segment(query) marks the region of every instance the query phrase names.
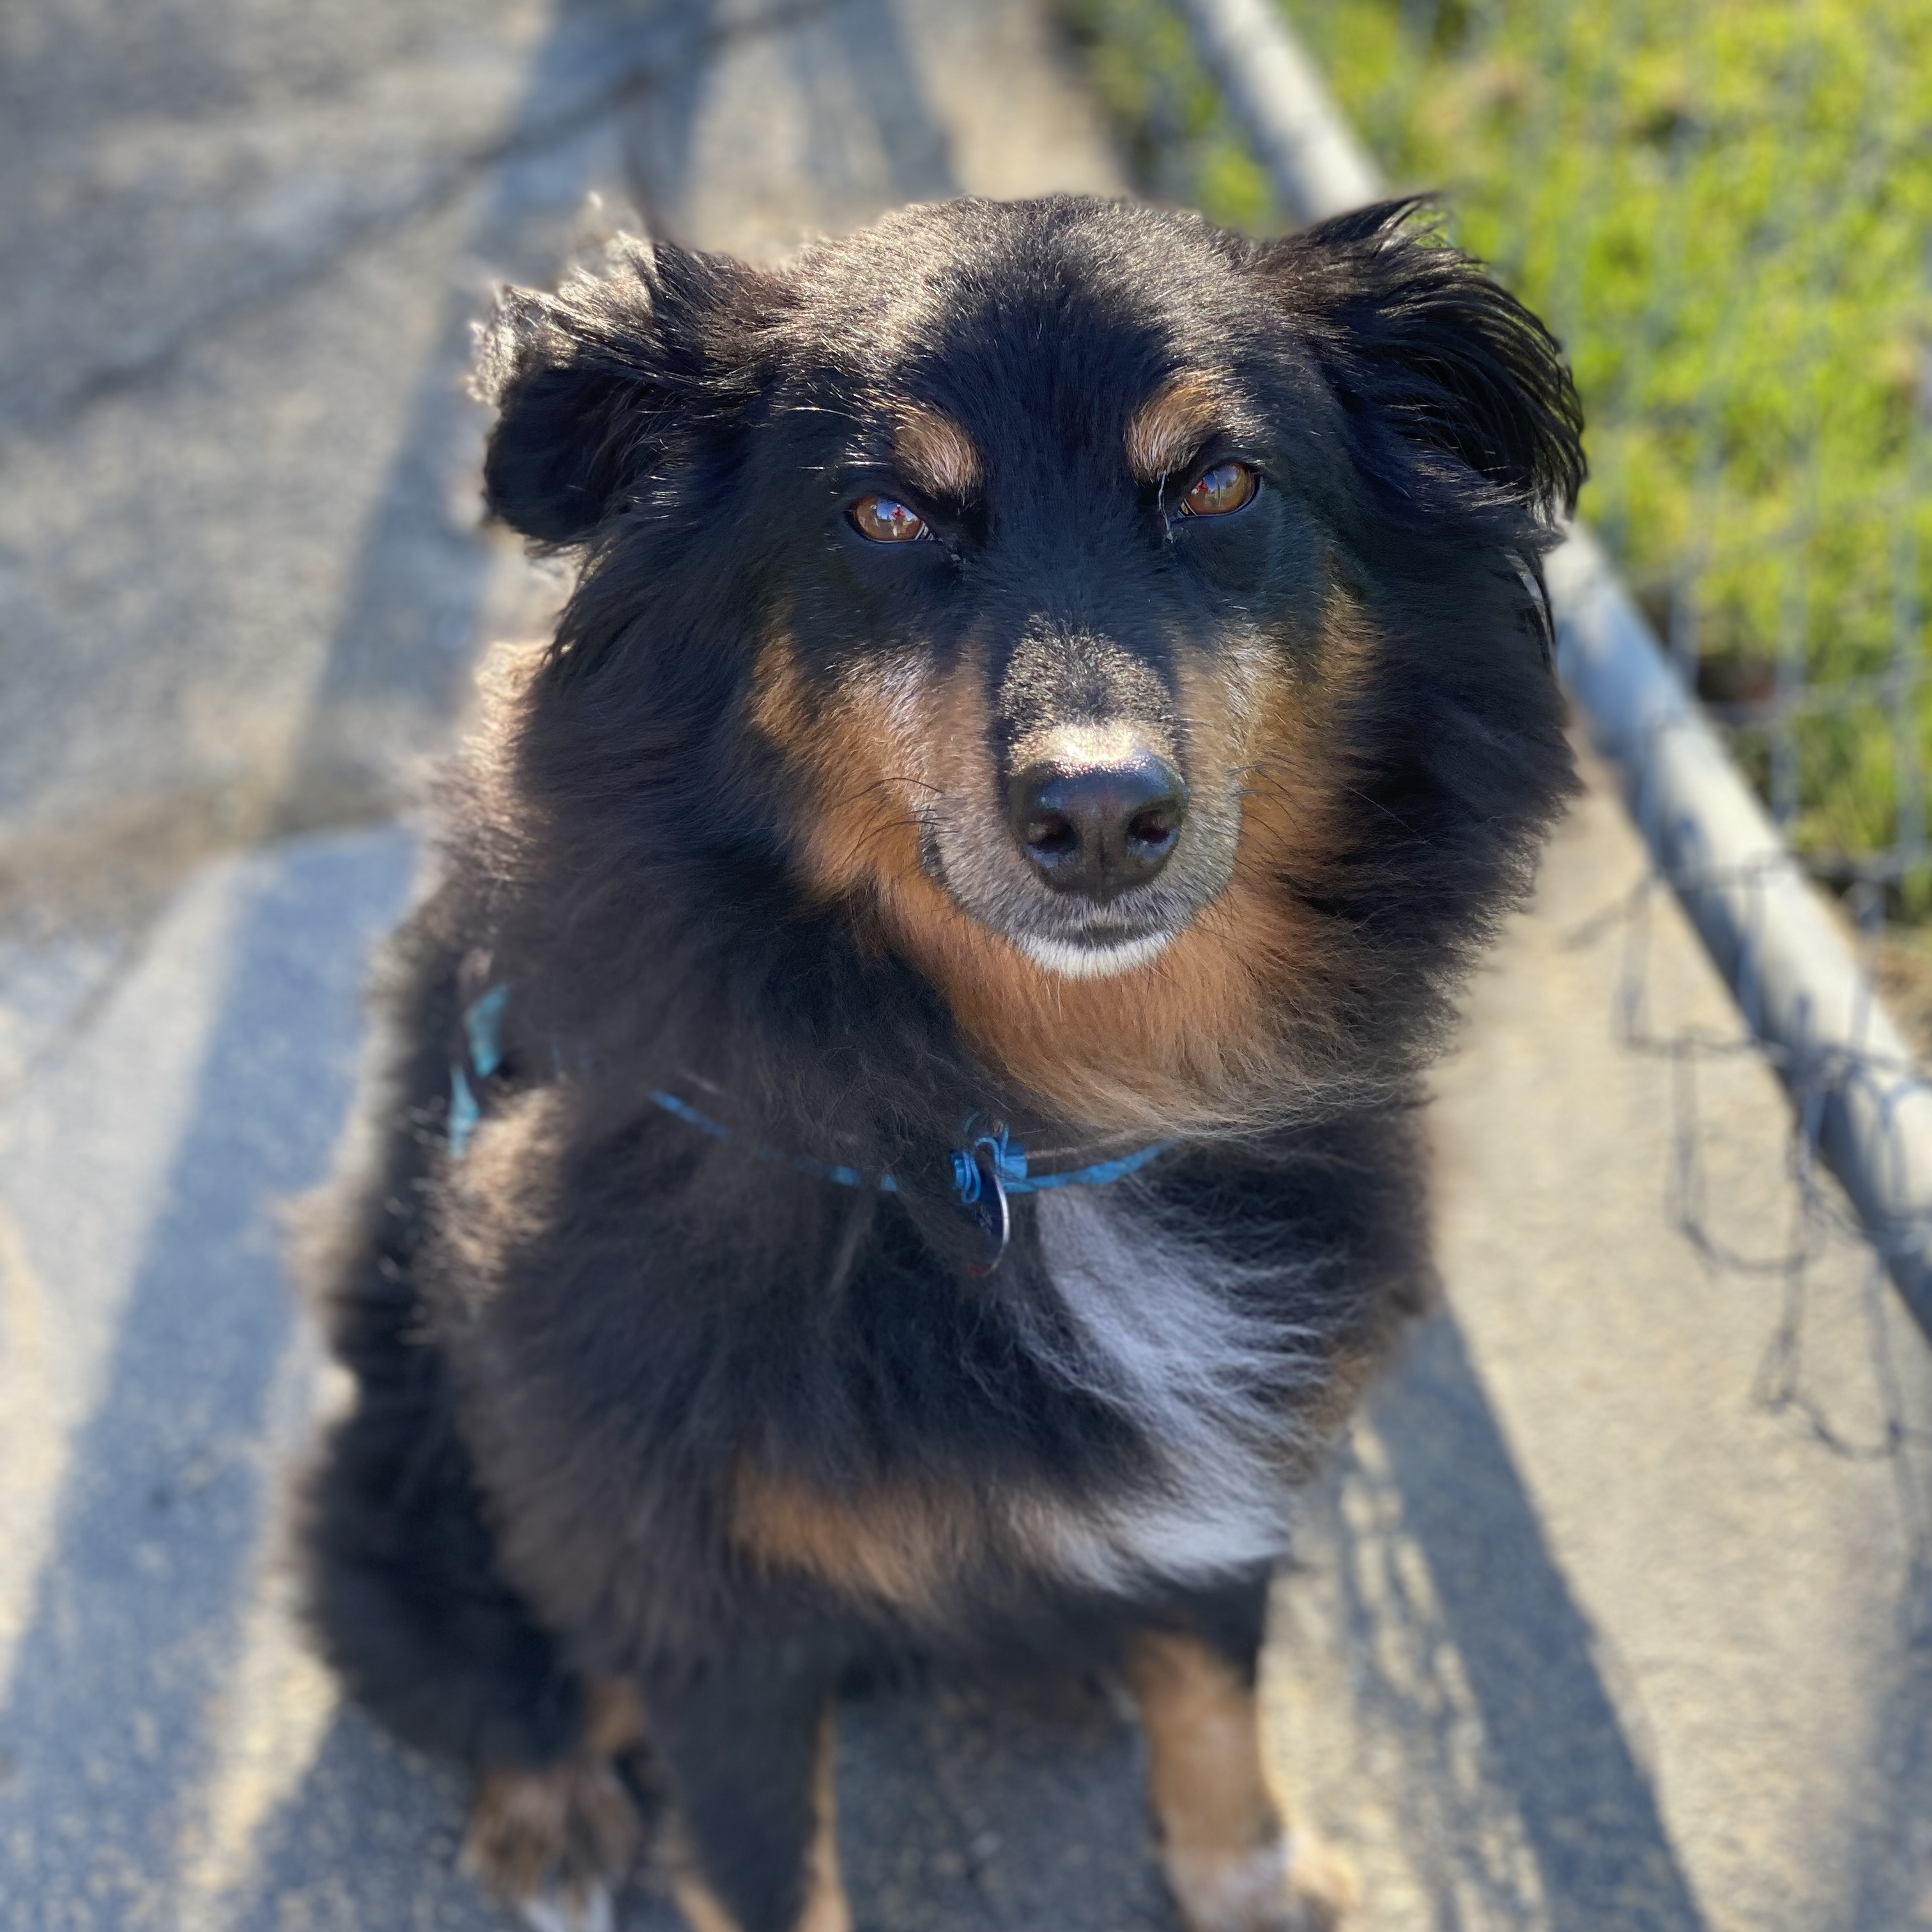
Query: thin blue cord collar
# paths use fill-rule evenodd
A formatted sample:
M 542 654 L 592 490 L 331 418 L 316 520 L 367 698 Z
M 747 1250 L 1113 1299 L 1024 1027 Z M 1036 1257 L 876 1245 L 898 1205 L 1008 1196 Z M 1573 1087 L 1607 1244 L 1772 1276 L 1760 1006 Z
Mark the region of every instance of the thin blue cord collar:
M 974 1115 L 963 1126 L 964 1144 L 948 1151 L 946 1163 L 952 1191 L 958 1204 L 986 1233 L 990 1257 L 969 1270 L 982 1275 L 998 1264 L 1010 1238 L 1010 1197 L 1069 1186 L 1106 1185 L 1136 1173 L 1177 1144 L 1171 1139 L 1154 1143 L 1129 1154 L 1068 1171 L 1030 1173 L 1027 1150 L 1004 1124 L 989 1124 Z M 501 1028 L 511 992 L 507 982 L 490 987 L 464 1011 L 461 1021 L 468 1061 L 452 1061 L 447 1142 L 452 1159 L 461 1160 L 482 1116 L 471 1073 L 485 1082 L 502 1066 Z M 790 1153 L 759 1143 L 752 1150 L 758 1160 L 844 1186 L 898 1193 L 900 1184 L 890 1172 L 868 1173 L 855 1166 Z M 734 1130 L 668 1090 L 652 1089 L 646 1096 L 662 1110 L 712 1138 L 726 1142 L 738 1138 Z

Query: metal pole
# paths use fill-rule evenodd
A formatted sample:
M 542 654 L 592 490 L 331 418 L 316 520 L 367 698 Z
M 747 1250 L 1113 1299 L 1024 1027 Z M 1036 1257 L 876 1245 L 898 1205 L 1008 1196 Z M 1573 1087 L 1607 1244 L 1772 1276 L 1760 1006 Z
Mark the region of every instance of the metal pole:
M 1818 1142 L 1922 1329 L 1932 1337 L 1932 1090 L 1838 928 L 1588 532 L 1574 526 L 1548 562 L 1562 676 L 1596 742 L 1622 766 L 1631 808 L 1663 874 L 1669 879 L 1804 1117 L 1817 1120 Z M 1385 184 L 1270 0 L 1178 0 L 1202 54 L 1284 199 L 1310 221 L 1379 198 Z

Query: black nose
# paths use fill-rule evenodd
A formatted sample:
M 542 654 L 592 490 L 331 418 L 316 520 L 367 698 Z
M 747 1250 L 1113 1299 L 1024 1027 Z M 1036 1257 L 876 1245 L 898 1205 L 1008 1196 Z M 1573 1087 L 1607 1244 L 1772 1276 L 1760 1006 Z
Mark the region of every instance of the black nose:
M 1139 752 L 1115 764 L 1066 769 L 1045 764 L 1030 766 L 1014 778 L 1010 791 L 1010 822 L 1022 852 L 1050 886 L 1106 902 L 1152 879 L 1162 868 L 1174 848 L 1186 811 L 1186 788 L 1178 772 L 1152 752 Z

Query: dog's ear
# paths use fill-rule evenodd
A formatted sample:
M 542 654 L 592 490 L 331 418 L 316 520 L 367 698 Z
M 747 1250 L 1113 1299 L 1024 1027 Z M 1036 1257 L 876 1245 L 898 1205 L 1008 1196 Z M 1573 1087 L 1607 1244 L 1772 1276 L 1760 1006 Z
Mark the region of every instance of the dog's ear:
M 1372 206 L 1324 222 L 1263 250 L 1262 266 L 1300 317 L 1345 407 L 1377 415 L 1427 456 L 1447 455 L 1499 493 L 1546 519 L 1571 511 L 1586 473 L 1580 405 L 1559 346 L 1539 320 L 1462 252 L 1442 241 L 1430 222 L 1415 218 L 1427 204 L 1410 198 Z
M 515 287 L 505 290 L 480 334 L 472 392 L 499 410 L 484 460 L 485 500 L 492 513 L 541 544 L 560 548 L 585 542 L 625 497 L 645 482 L 677 441 L 728 417 L 758 386 L 744 347 L 749 322 L 775 284 L 734 260 L 621 236 L 610 244 L 600 270 L 574 273 L 554 296 Z

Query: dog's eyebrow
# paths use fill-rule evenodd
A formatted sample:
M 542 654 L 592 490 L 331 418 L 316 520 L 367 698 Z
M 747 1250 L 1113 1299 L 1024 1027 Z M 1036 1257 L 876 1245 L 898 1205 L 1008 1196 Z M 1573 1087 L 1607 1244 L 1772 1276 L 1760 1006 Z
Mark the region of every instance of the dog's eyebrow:
M 894 458 L 904 471 L 908 481 L 939 496 L 960 500 L 971 496 L 983 483 L 984 473 L 979 455 L 965 432 L 950 419 L 928 408 L 906 404 L 896 412 L 892 446 Z
M 1224 427 L 1224 411 L 1208 381 L 1198 374 L 1185 374 L 1169 380 L 1135 412 L 1128 422 L 1124 441 L 1130 472 L 1142 482 L 1156 483 L 1180 466 L 1217 430 Z

